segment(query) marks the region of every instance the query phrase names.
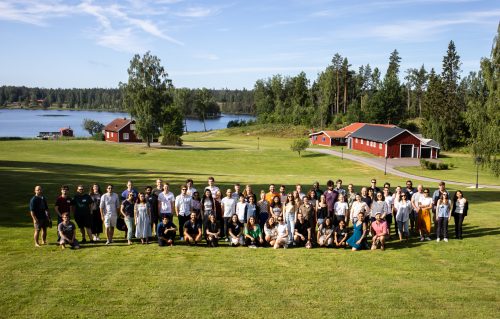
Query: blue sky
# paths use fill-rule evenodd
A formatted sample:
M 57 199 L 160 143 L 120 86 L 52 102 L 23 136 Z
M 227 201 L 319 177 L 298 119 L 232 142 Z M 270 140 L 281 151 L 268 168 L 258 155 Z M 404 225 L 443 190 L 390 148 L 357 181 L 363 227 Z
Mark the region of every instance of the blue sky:
M 102 1 L 78 0 L 67 1 L 49 0 L 0 0 L 0 36 L 2 44 L 0 52 L 0 85 L 20 85 L 46 87 L 117 87 L 118 83 L 127 81 L 127 69 L 134 54 L 150 51 L 159 57 L 176 87 L 241 88 L 252 88 L 257 79 L 267 78 L 275 74 L 292 75 L 304 71 L 312 82 L 330 63 L 333 55 L 337 52 L 346 57 L 354 69 L 366 63 L 385 71 L 389 55 L 396 48 L 401 55 L 401 71 L 424 64 L 428 70 L 433 66 L 440 73 L 442 60 L 450 40 L 454 40 L 462 62 L 463 76 L 479 68 L 479 58 L 489 55 L 500 18 L 500 1 L 448 0 L 376 0 L 372 1 L 302 0 L 195 1 L 187 0 L 156 0 Z

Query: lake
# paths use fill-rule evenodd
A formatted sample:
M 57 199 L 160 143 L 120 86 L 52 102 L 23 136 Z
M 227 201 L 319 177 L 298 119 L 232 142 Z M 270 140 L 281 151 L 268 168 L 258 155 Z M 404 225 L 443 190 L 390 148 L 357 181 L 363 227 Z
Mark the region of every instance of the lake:
M 46 110 L 6 109 L 0 109 L 0 137 L 19 137 L 32 138 L 37 136 L 41 132 L 55 132 L 64 127 L 70 127 L 74 130 L 74 135 L 80 137 L 85 137 L 89 136 L 88 132 L 83 129 L 82 124 L 85 118 L 91 119 L 102 123 L 106 125 L 114 119 L 120 117 L 131 117 L 128 113 L 97 111 Z M 206 124 L 207 130 L 213 130 L 226 128 L 229 121 L 234 120 L 252 120 L 256 117 L 248 115 L 239 115 L 223 114 L 218 118 L 206 120 Z M 187 131 L 204 131 L 203 122 L 192 119 L 187 119 Z

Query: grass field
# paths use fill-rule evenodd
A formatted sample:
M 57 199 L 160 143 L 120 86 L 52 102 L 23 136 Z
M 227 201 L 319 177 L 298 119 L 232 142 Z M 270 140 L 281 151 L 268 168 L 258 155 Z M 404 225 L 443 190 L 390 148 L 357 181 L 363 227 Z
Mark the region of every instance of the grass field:
M 441 170 L 439 171 L 424 169 L 420 167 L 399 167 L 398 170 L 409 173 L 421 176 L 432 177 L 439 175 L 442 179 L 460 182 L 475 184 L 476 180 L 476 172 L 477 168 L 474 164 L 471 155 L 467 154 L 447 152 L 440 152 L 440 161 L 450 165 L 449 170 Z M 500 177 L 496 177 L 485 167 L 479 167 L 479 184 L 496 185 L 500 185 Z
M 120 145 L 89 141 L 0 141 L 0 199 L 4 204 L 0 214 L 0 291 L 0 318 L 108 318 L 159 318 L 217 318 L 322 318 L 326 317 L 343 318 L 497 318 L 500 310 L 499 279 L 500 191 L 488 189 L 463 191 L 472 204 L 465 222 L 464 240 L 438 244 L 434 241 L 421 243 L 414 239 L 409 244 L 389 243 L 386 251 L 365 251 L 357 252 L 323 249 L 289 249 L 285 250 L 234 248 L 222 247 L 215 249 L 182 246 L 161 249 L 154 244 L 128 246 L 121 240 L 109 247 L 101 244 L 89 245 L 78 251 L 68 250 L 62 251 L 54 244 L 56 237 L 55 229 L 49 229 L 49 246 L 34 248 L 32 236 L 33 230 L 27 207 L 35 184 L 43 185 L 51 210 L 61 183 L 69 184 L 72 192 L 77 184 L 114 183 L 117 189 L 123 189 L 127 179 L 132 179 L 139 189 L 154 183 L 155 178 L 161 177 L 171 183 L 174 193 L 178 195 L 178 186 L 188 177 L 194 178 L 196 187 L 203 188 L 208 176 L 214 176 L 221 189 L 236 182 L 252 184 L 255 191 L 266 190 L 269 183 L 286 184 L 289 190 L 296 183 L 302 183 L 305 189 L 318 179 L 323 187 L 328 179 L 342 178 L 345 183 L 352 182 L 356 189 L 368 184 L 373 176 L 381 183 L 388 181 L 393 185 L 404 185 L 404 180 L 356 163 L 330 156 L 307 152 L 301 157 L 289 150 L 290 140 L 220 132 L 190 134 L 184 137 L 185 145 L 182 149 L 159 148 L 148 149 L 141 145 Z

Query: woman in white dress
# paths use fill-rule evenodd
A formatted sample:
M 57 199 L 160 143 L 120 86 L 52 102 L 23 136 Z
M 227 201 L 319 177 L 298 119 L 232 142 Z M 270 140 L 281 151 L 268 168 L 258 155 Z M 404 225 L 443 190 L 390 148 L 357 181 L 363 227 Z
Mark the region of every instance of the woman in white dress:
M 151 214 L 149 205 L 145 198 L 144 193 L 139 193 L 138 197 L 138 201 L 135 205 L 134 212 L 134 218 L 136 229 L 135 236 L 140 239 L 142 244 L 149 244 L 149 239 L 152 235 L 151 230 Z

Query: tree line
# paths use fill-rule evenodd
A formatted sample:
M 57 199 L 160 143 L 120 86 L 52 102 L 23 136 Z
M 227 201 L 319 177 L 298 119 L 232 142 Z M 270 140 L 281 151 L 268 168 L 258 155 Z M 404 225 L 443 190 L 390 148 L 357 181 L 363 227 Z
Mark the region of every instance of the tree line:
M 90 88 L 86 89 L 80 88 L 60 89 L 45 88 L 18 86 L 0 86 L 0 107 L 19 106 L 30 108 L 40 107 L 47 108 L 51 107 L 72 109 L 77 110 L 97 110 L 120 111 L 126 112 L 126 107 L 123 102 L 123 92 L 118 88 Z M 212 104 L 207 107 L 207 116 L 215 116 L 222 112 L 232 114 L 254 114 L 253 91 L 244 89 L 243 90 L 217 89 L 201 89 L 173 88 L 174 95 L 179 95 L 186 101 L 182 108 L 186 117 L 200 117 L 199 109 L 196 105 L 196 100 L 203 95 L 205 99 L 208 93 Z

